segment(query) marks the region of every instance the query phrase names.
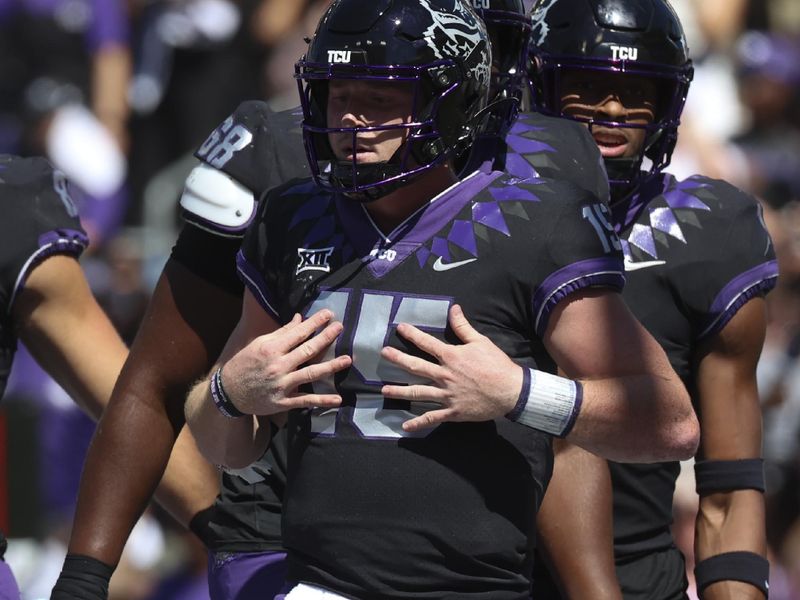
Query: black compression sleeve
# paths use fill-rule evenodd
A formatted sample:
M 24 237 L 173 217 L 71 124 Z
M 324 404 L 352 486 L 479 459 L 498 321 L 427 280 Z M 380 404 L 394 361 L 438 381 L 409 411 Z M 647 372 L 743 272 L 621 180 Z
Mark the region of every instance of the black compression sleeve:
M 236 255 L 241 244 L 241 238 L 229 238 L 214 234 L 187 223 L 181 231 L 171 254 L 171 258 L 202 279 L 237 296 L 241 296 L 243 292 L 243 285 L 237 274 Z

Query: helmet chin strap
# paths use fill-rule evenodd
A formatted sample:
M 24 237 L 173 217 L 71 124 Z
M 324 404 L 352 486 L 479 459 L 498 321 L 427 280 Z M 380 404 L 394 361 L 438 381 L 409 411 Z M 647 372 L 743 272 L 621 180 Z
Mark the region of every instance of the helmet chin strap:
M 413 179 L 427 172 L 423 170 L 415 174 L 409 174 L 405 177 L 398 177 L 403 174 L 402 156 L 405 152 L 407 142 L 398 148 L 392 156 L 386 161 L 359 164 L 352 161 L 332 161 L 330 178 L 338 182 L 344 187 L 348 187 L 354 184 L 361 186 L 369 185 L 398 176 L 396 180 L 355 192 L 346 195 L 363 203 L 373 202 L 389 194 L 406 185 Z M 407 153 L 406 161 L 410 160 L 414 155 L 413 149 Z
M 615 181 L 619 183 L 611 183 L 611 194 L 610 203 L 614 205 L 626 199 L 651 177 L 657 174 L 656 170 L 642 171 L 642 164 L 644 159 L 651 147 L 659 141 L 663 134 L 663 130 L 659 129 L 648 138 L 644 147 L 638 156 L 630 157 L 604 158 L 603 162 L 610 182 Z
M 330 179 L 338 182 L 345 188 L 355 183 L 359 186 L 366 186 L 401 174 L 400 165 L 389 160 L 375 163 L 357 164 L 352 161 L 336 161 L 332 163 Z M 346 194 L 350 197 L 364 203 L 372 202 L 387 195 L 406 183 L 407 178 L 401 178 L 385 184 L 367 188 L 361 191 Z
M 642 157 L 628 157 L 624 158 L 604 158 L 603 161 L 608 176 L 609 182 L 617 182 L 610 185 L 610 204 L 614 205 L 628 198 L 638 187 L 640 167 L 642 161 Z

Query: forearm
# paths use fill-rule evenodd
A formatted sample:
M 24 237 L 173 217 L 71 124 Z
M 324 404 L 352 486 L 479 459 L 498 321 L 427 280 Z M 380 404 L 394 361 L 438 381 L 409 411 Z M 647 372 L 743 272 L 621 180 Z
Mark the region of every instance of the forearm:
M 611 481 L 606 461 L 562 440 L 555 440 L 554 445 L 556 450 L 553 476 L 537 517 L 537 529 L 543 553 L 546 557 L 551 572 L 568 598 L 593 598 L 599 600 L 621 600 L 622 596 L 615 574 L 612 518 Z
M 635 318 L 619 296 L 588 291 L 556 306 L 545 336 L 546 347 L 560 369 L 568 376 L 583 381 L 584 396 L 580 413 L 568 439 L 573 443 L 608 459 L 623 462 L 651 462 L 687 459 L 694 455 L 699 441 L 699 426 L 687 390 L 671 366 L 663 349 Z
M 129 351 L 109 320 L 94 298 L 78 264 L 74 259 L 63 256 L 54 256 L 43 262 L 32 274 L 15 307 L 14 320 L 18 325 L 20 338 L 34 357 L 87 414 L 97 421 L 104 411 Z
M 90 556 L 110 565 L 117 564 L 130 532 L 148 503 L 165 469 L 176 435 L 176 431 L 162 406 L 143 402 L 111 402 L 97 429 L 85 461 L 69 549 L 69 553 Z
M 713 494 L 701 497 L 695 531 L 695 558 L 697 563 L 706 559 L 726 553 L 745 551 L 766 557 L 765 517 L 763 494 L 755 490 L 740 490 L 734 492 Z M 750 584 L 739 581 L 719 581 L 708 586 L 701 595 L 703 600 L 720 600 L 729 598 L 760 599 L 764 597 L 760 590 Z
M 766 560 L 765 512 L 763 494 L 765 487 L 761 449 L 762 443 L 761 416 L 755 372 L 766 329 L 766 312 L 762 299 L 753 299 L 743 306 L 721 331 L 704 342 L 696 355 L 697 390 L 703 435 L 701 452 L 695 465 L 695 477 L 700 500 L 695 532 L 695 572 L 699 593 L 704 600 L 723 598 L 762 598 L 768 588 L 768 564 Z
M 205 460 L 198 449 L 188 427 L 183 427 L 174 446 L 162 478 L 155 492 L 155 500 L 182 525 L 188 528 L 191 521 L 197 514 L 212 505 L 219 492 L 219 474 L 216 468 Z
M 234 419 L 221 413 L 215 404 L 211 394 L 209 377 L 196 384 L 188 396 L 185 407 L 186 421 L 201 453 L 211 464 L 234 468 L 243 468 L 250 465 L 265 452 L 269 439 L 262 440 L 268 427 L 259 430 L 257 418 L 249 414 Z
M 607 379 L 583 381 L 583 400 L 578 418 L 568 437 L 572 443 L 611 460 L 623 462 L 651 462 L 687 459 L 694 455 L 697 448 L 699 426 L 684 386 L 676 376 L 656 374 L 636 374 Z

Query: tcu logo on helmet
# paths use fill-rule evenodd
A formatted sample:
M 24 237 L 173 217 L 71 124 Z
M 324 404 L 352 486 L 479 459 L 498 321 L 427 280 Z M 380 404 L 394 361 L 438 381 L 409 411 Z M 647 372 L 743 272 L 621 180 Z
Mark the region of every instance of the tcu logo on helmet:
M 487 10 L 491 9 L 490 0 L 472 0 L 472 4 L 473 8 L 480 10 Z
M 333 63 L 351 63 L 351 51 L 339 50 L 328 50 L 328 62 Z
M 634 61 L 638 59 L 638 48 L 618 46 L 611 46 L 612 56 L 612 60 L 630 60 Z

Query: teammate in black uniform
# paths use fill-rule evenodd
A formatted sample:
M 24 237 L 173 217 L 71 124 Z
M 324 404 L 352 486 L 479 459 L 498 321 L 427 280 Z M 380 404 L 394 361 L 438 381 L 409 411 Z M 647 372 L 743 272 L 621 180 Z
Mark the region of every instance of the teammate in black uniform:
M 188 223 L 176 245 L 171 260 L 180 263 L 203 280 L 216 285 L 238 299 L 234 320 L 240 311 L 243 286 L 236 273 L 235 259 L 245 227 L 252 220 L 261 194 L 286 181 L 308 175 L 308 164 L 303 147 L 300 125 L 302 114 L 299 108 L 277 113 L 270 110 L 264 102 L 248 101 L 239 106 L 232 116 L 213 132 L 195 154 L 203 162 L 190 176 L 181 203 Z M 245 469 L 222 472 L 220 494 L 211 509 L 198 518 L 198 532 L 210 552 L 209 569 L 209 588 L 212 600 L 254 600 L 275 595 L 284 585 L 286 570 L 281 535 L 281 508 L 286 479 L 286 431 L 280 430 L 264 456 Z M 231 216 L 240 204 L 248 205 L 238 220 L 226 222 L 224 214 L 210 212 L 214 198 L 227 198 Z M 209 250 L 198 257 L 197 249 L 203 245 Z M 233 324 L 229 324 L 225 333 L 230 333 Z M 219 236 L 228 236 L 227 241 L 220 241 Z
M 777 269 L 774 252 L 757 200 L 726 183 L 697 175 L 680 182 L 665 172 L 675 143 L 680 115 L 693 72 L 681 24 L 665 0 L 619 2 L 606 0 L 540 0 L 533 8 L 536 105 L 543 112 L 587 123 L 606 161 L 612 185 L 612 221 L 623 242 L 627 282 L 623 296 L 638 318 L 664 347 L 673 366 L 691 391 L 701 424 L 701 445 L 695 469 L 700 502 L 695 543 L 697 589 L 701 597 L 759 598 L 767 595 L 768 564 L 765 558 L 761 419 L 754 373 L 765 333 L 764 296 L 776 283 Z M 675 462 L 646 465 L 611 463 L 614 499 L 613 524 L 617 573 L 625 598 L 684 598 L 687 586 L 684 562 L 670 535 L 672 497 L 679 466 Z M 579 531 L 563 518 L 556 527 L 565 559 L 577 536 L 594 535 L 584 527 Z M 592 503 L 581 487 L 567 484 L 554 504 L 564 507 Z M 581 565 L 567 560 L 558 569 L 565 579 Z
M 183 405 L 187 389 L 212 366 L 241 311 L 242 283 L 236 275 L 235 257 L 246 225 L 252 219 L 260 193 L 287 180 L 309 173 L 302 145 L 298 111 L 273 112 L 262 102 L 244 102 L 233 115 L 211 133 L 195 154 L 202 162 L 189 176 L 182 202 L 187 220 L 161 276 L 126 365 L 87 456 L 69 548 L 70 555 L 90 556 L 93 564 L 113 570 L 131 530 L 162 475 L 183 423 Z M 259 464 L 238 473 L 222 473 L 221 488 L 216 473 L 209 482 L 207 461 L 185 459 L 185 467 L 198 470 L 197 478 L 185 477 L 182 484 L 208 499 L 205 504 L 187 503 L 181 515 L 211 551 L 209 584 L 212 599 L 259 598 L 282 587 L 285 573 L 280 552 L 280 495 L 285 482 L 282 453 L 270 451 Z M 73 598 L 83 600 L 86 596 L 54 591 L 53 600 Z M 63 575 L 78 576 L 81 568 L 65 568 Z
M 91 556 L 110 566 L 116 563 L 128 534 L 162 472 L 181 420 L 182 390 L 206 372 L 239 315 L 242 289 L 233 264 L 241 233 L 263 192 L 289 179 L 306 175 L 308 168 L 299 127 L 300 109 L 275 114 L 261 101 L 244 102 L 227 121 L 213 132 L 195 155 L 203 162 L 189 178 L 182 202 L 188 220 L 162 276 L 122 378 L 87 459 L 69 552 Z M 276 439 L 266 457 L 246 470 L 222 473 L 221 492 L 212 509 L 196 516 L 193 528 L 211 551 L 209 583 L 212 600 L 260 598 L 282 585 L 284 573 L 280 540 L 280 500 L 284 486 L 285 453 Z M 480 163 L 485 156 L 498 155 L 510 174 L 522 179 L 538 175 L 570 180 L 601 198 L 608 197 L 607 183 L 596 146 L 581 126 L 535 113 L 522 114 L 507 136 L 508 150 L 485 137 L 479 142 L 487 144 L 473 157 Z M 478 9 L 496 40 L 501 40 L 495 89 L 516 97 L 522 85 L 529 27 L 521 0 L 493 0 L 490 9 Z
M 76 207 L 69 194 L 66 178 L 42 158 L 22 158 L 3 154 L 0 158 L 0 268 L 0 398 L 4 391 L 18 341 L 22 340 L 47 372 L 90 414 L 97 418 L 107 400 L 126 353 L 124 345 L 91 293 L 77 259 L 89 243 L 79 221 Z M 0 560 L 0 598 L 20 598 L 20 593 L 7 565 Z M 5 550 L 5 540 L 0 532 L 0 559 Z
M 362 597 L 527 596 L 534 513 L 549 471 L 549 436 L 520 425 L 522 421 L 618 457 L 644 452 L 646 460 L 694 449 L 694 421 L 682 389 L 665 367 L 665 357 L 636 324 L 612 289 L 621 284 L 615 238 L 603 224 L 603 204 L 572 185 L 537 179 L 520 180 L 496 171 L 476 171 L 457 184 L 448 159 L 471 141 L 473 123 L 484 102 L 489 73 L 487 40 L 474 15 L 459 3 L 384 1 L 369 6 L 346 0 L 332 4 L 299 67 L 303 87 L 305 141 L 315 181 L 297 180 L 269 193 L 245 241 L 240 270 L 248 283 L 242 318 L 223 352 L 222 366 L 192 392 L 187 405 L 188 420 L 210 459 L 233 467 L 248 465 L 266 448 L 272 426 L 241 413 L 266 415 L 299 407 L 316 407 L 290 413 L 290 472 L 283 534 L 290 558 L 290 579 Z M 598 378 L 584 384 L 518 366 L 466 322 L 455 301 L 517 361 L 553 370 L 553 358 L 569 373 Z M 683 410 L 684 420 L 667 425 L 657 415 L 670 406 Z M 635 401 L 653 385 L 667 406 Z M 418 348 L 438 358 L 441 365 L 399 351 Z M 626 356 L 624 368 L 614 367 L 607 343 Z M 408 398 L 445 406 L 426 412 Z M 309 584 L 288 594 L 303 598 Z M 603 327 L 610 315 L 621 328 Z M 586 351 L 599 339 L 599 353 Z M 438 424 L 451 419 L 477 423 Z M 300 366 L 315 355 L 321 362 Z M 489 420 L 510 412 L 512 419 Z

